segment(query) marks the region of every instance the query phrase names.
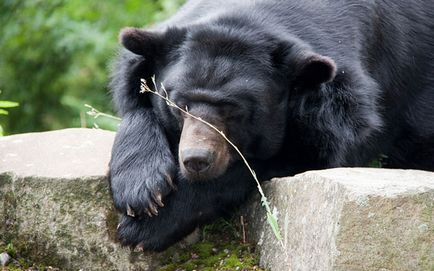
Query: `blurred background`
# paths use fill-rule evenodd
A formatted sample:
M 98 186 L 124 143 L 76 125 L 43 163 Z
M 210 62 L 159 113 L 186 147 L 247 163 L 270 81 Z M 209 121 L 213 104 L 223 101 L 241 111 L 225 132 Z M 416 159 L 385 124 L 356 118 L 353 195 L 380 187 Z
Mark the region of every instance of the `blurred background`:
M 117 37 L 120 29 L 126 26 L 143 27 L 165 19 L 177 10 L 184 0 L 111 0 L 107 1 L 93 0 L 0 0 L 0 134 L 5 135 L 28 132 L 43 131 L 73 127 L 98 127 L 115 131 L 118 121 L 108 117 L 95 118 L 87 113 L 90 109 L 84 105 L 88 104 L 103 113 L 114 114 L 110 96 L 107 88 L 110 65 L 118 47 Z

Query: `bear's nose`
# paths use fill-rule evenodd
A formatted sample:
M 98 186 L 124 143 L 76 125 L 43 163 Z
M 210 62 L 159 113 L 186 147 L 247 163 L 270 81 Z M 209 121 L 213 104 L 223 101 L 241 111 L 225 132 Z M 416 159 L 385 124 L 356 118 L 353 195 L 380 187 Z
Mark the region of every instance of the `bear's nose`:
M 205 149 L 188 149 L 183 151 L 182 152 L 182 161 L 184 165 L 187 170 L 193 173 L 202 173 L 208 169 L 209 168 L 212 161 L 213 156 L 211 152 Z

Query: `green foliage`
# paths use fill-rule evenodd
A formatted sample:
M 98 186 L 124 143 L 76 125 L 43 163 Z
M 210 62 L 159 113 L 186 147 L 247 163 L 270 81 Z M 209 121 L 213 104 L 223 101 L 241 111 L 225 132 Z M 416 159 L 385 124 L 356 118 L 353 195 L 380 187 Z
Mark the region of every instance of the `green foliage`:
M 9 111 L 5 109 L 13 108 L 19 106 L 19 103 L 10 101 L 0 100 L 0 115 L 8 115 L 9 113 Z M 0 124 L 0 136 L 3 136 L 4 134 L 3 126 L 1 125 L 1 121 Z M 1 94 L 1 90 L 0 92 Z
M 0 100 L 0 108 L 8 108 L 17 107 L 19 104 L 15 102 L 9 101 L 4 101 Z M 6 110 L 3 110 L 7 113 L 3 113 L 7 115 L 8 114 Z
M 5 249 L 8 254 L 12 257 L 15 257 L 16 255 L 16 250 L 13 244 L 14 243 L 8 243 Z
M 0 87 L 3 91 L 2 99 L 16 101 L 21 105 L 2 120 L 7 133 L 16 133 L 56 129 L 70 127 L 93 127 L 94 119 L 84 113 L 88 110 L 83 104 L 90 104 L 104 112 L 114 114 L 107 88 L 110 61 L 116 53 L 118 32 L 121 28 L 127 26 L 144 26 L 163 19 L 175 11 L 184 0 L 152 0 L 148 1 L 136 0 L 112 1 L 82 0 L 25 0 L 21 1 L 5 0 L 0 2 L 0 46 L 2 53 L 0 60 Z M 101 121 L 100 128 L 115 129 L 116 125 L 107 121 Z

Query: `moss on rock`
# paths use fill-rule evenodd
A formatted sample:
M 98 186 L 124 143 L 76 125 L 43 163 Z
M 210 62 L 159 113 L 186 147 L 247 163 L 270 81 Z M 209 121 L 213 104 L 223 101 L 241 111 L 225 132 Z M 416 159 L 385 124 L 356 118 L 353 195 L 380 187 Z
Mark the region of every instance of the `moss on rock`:
M 222 219 L 212 225 L 206 226 L 202 231 L 201 241 L 193 245 L 182 248 L 177 246 L 170 249 L 160 255 L 162 266 L 159 270 L 164 271 L 171 271 L 180 270 L 191 271 L 196 270 L 211 271 L 256 270 L 260 271 L 259 265 L 259 259 L 257 254 L 253 245 L 249 243 L 243 243 L 237 229 L 235 229 L 240 227 L 236 221 L 227 221 Z

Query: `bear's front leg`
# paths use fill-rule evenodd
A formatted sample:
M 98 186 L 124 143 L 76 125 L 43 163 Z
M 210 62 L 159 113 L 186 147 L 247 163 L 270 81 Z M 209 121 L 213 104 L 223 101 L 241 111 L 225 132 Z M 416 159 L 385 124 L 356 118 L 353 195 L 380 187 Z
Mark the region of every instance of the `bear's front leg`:
M 115 207 L 123 213 L 133 217 L 148 214 L 149 216 L 158 215 L 158 206 L 163 207 L 163 198 L 168 195 L 174 186 L 173 182 L 176 170 L 176 165 L 165 134 L 151 108 L 140 108 L 140 109 L 129 112 L 124 115 L 115 139 L 111 157 L 109 177 L 112 195 Z
M 128 246 L 134 248 L 137 246 L 146 251 L 162 251 L 194 231 L 195 228 L 210 223 L 219 217 L 231 215 L 233 210 L 241 205 L 255 188 L 256 184 L 249 172 L 243 163 L 239 162 L 228 169 L 226 174 L 217 179 L 200 182 L 191 182 L 183 179 L 179 179 L 176 191 L 170 194 L 166 200 L 166 206 L 160 210 L 159 215 L 151 218 L 146 216 L 138 217 L 123 216 L 118 227 L 118 236 L 120 243 L 124 246 Z

